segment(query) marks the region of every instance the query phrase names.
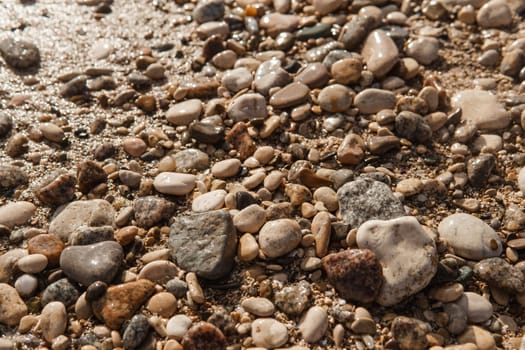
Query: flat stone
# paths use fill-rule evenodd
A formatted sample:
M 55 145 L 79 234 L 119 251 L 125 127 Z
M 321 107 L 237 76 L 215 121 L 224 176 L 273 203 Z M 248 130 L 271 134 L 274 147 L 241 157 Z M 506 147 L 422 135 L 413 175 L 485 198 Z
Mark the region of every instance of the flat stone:
M 59 236 L 62 240 L 66 242 L 69 240 L 69 236 L 80 226 L 114 226 L 115 211 L 112 205 L 107 201 L 100 199 L 89 200 L 75 201 L 67 205 L 55 213 L 49 227 L 49 233 Z
M 477 13 L 476 20 L 479 25 L 484 28 L 499 28 L 509 26 L 512 22 L 512 11 L 507 2 L 498 0 L 493 0 L 484 4 Z
M 361 249 L 366 248 L 373 251 L 383 266 L 384 281 L 376 301 L 383 306 L 393 305 L 418 292 L 427 286 L 437 271 L 437 253 L 436 246 L 431 236 L 419 223 L 416 218 L 406 216 L 385 221 L 381 220 L 369 220 L 359 227 L 357 234 L 357 244 Z
M 272 315 L 275 311 L 275 307 L 273 303 L 269 299 L 261 297 L 251 297 L 246 299 L 241 302 L 241 306 L 245 309 L 244 310 L 254 315 L 261 317 L 267 317 Z
M 41 315 L 39 321 L 40 328 L 42 332 L 43 336 L 46 341 L 51 343 L 57 337 L 64 334 L 66 330 L 68 320 L 67 315 L 66 307 L 60 302 L 55 301 L 48 304 L 42 309 Z
M 396 96 L 391 91 L 373 88 L 365 89 L 357 94 L 354 100 L 354 105 L 358 108 L 361 113 L 366 114 L 373 114 L 385 109 L 394 109 L 396 102 Z
M 192 203 L 192 211 L 197 212 L 205 212 L 220 209 L 224 206 L 224 201 L 226 194 L 227 194 L 225 190 L 215 190 L 203 194 L 195 198 Z
M 479 129 L 492 130 L 498 130 L 506 128 L 510 124 L 511 120 L 510 114 L 504 109 L 503 105 L 499 103 L 496 96 L 487 91 L 479 90 L 463 90 L 454 95 L 451 102 L 453 108 L 461 108 L 462 112 L 462 120 L 473 121 Z
M 40 65 L 40 53 L 38 47 L 32 42 L 22 38 L 8 37 L 0 41 L 0 54 L 4 59 L 8 65 L 18 69 L 24 69 Z
M 248 69 L 244 67 L 233 69 L 225 72 L 220 82 L 229 90 L 235 93 L 243 89 L 250 87 L 253 81 L 252 73 Z
M 304 317 L 301 321 L 298 326 L 304 340 L 309 343 L 314 343 L 320 340 L 324 335 L 328 327 L 328 315 L 324 308 L 317 306 L 312 306 L 306 313 Z
M 70 279 L 87 287 L 92 283 L 96 281 L 102 281 L 110 283 L 115 276 L 122 263 L 124 256 L 123 250 L 120 244 L 112 241 L 107 241 L 89 245 L 79 246 L 72 246 L 65 248 L 62 252 L 60 259 L 60 266 L 64 272 Z
M 156 260 L 148 263 L 141 269 L 138 275 L 138 279 L 147 279 L 158 284 L 165 284 L 170 280 L 178 276 L 180 272 L 180 270 L 175 264 L 170 261 L 164 260 Z M 165 249 L 168 250 L 168 254 L 170 249 Z
M 279 220 L 267 221 L 259 231 L 259 244 L 262 251 L 267 257 L 274 258 L 282 256 L 288 253 L 296 247 L 300 242 L 302 234 L 299 226 L 295 220 L 287 219 L 277 219 Z
M 166 113 L 166 117 L 169 122 L 173 124 L 178 126 L 183 125 L 189 125 L 192 121 L 197 120 L 200 116 L 202 112 L 202 102 L 198 99 L 191 99 L 186 101 L 178 103 L 170 108 Z
M 154 292 L 154 283 L 148 280 L 142 279 L 137 281 L 116 285 L 109 287 L 104 295 L 99 299 L 92 302 L 92 306 L 95 316 L 106 324 L 110 329 L 119 330 L 123 323 L 131 318 L 135 313 L 148 299 Z
M 410 179 L 405 179 L 400 181 L 396 186 L 396 192 L 402 193 L 405 197 L 409 197 L 415 195 L 419 193 L 423 190 L 423 183 L 421 180 L 414 178 L 408 178 Z
M 12 228 L 23 225 L 27 224 L 36 211 L 36 206 L 30 202 L 24 201 L 19 201 L 15 202 L 10 202 L 4 205 L 0 206 L 0 224 Z
M 354 93 L 350 89 L 343 85 L 339 84 L 334 84 L 324 87 L 320 92 L 318 96 L 318 102 L 320 107 L 325 111 L 332 113 L 343 112 L 349 109 L 352 104 L 353 97 Z
M 165 220 L 169 219 L 175 210 L 175 204 L 172 202 L 160 197 L 152 196 L 148 196 L 146 197 L 142 197 L 136 200 L 133 207 L 135 216 L 138 226 L 142 227 L 149 228 Z
M 378 29 L 368 34 L 363 46 L 361 53 L 362 56 L 367 65 L 369 71 L 370 71 L 378 78 L 385 76 L 394 66 L 399 61 L 399 53 L 397 47 L 391 38 L 383 31 Z
M 387 220 L 406 215 L 402 204 L 397 197 L 396 198 L 387 184 L 367 178 L 362 178 L 345 184 L 338 189 L 337 194 L 339 202 L 339 214 L 342 219 L 353 227 L 358 227 L 365 222 L 372 219 Z
M 193 191 L 195 184 L 196 179 L 195 175 L 183 173 L 169 172 L 162 172 L 156 176 L 153 185 L 156 190 L 161 193 L 165 194 L 182 196 L 187 194 Z
M 325 86 L 328 81 L 330 77 L 328 71 L 325 66 L 320 62 L 308 64 L 294 79 L 294 81 L 299 82 L 306 85 L 311 89 L 320 88 Z
M 286 326 L 278 321 L 272 318 L 259 318 L 252 322 L 251 333 L 252 338 L 255 345 L 259 347 L 270 349 L 277 348 L 285 344 L 288 340 L 288 332 Z
M 77 179 L 80 191 L 85 194 L 89 193 L 94 187 L 98 185 L 107 181 L 107 175 L 102 167 L 96 162 L 88 160 L 83 162 L 78 165 L 77 174 Z
M 227 111 L 229 117 L 236 122 L 254 119 L 265 119 L 268 115 L 266 108 L 266 102 L 265 97 L 258 93 L 247 93 L 233 99 L 230 104 Z
M 0 323 L 9 326 L 15 326 L 19 324 L 20 319 L 28 313 L 28 309 L 24 302 L 20 297 L 16 289 L 9 285 L 5 283 L 0 283 Z
M 176 261 L 177 265 L 185 270 L 194 272 L 200 277 L 214 280 L 226 276 L 231 270 L 234 263 L 234 259 L 237 247 L 237 234 L 230 215 L 226 210 L 218 210 L 202 213 L 193 213 L 187 216 L 179 216 L 175 218 L 170 230 L 169 246 L 172 259 Z
M 296 106 L 303 103 L 307 100 L 310 90 L 306 85 L 300 82 L 294 82 L 287 85 L 281 89 L 271 96 L 269 102 L 274 108 L 281 109 Z
M 474 266 L 474 274 L 481 280 L 485 282 L 490 286 L 515 294 L 516 293 L 522 293 L 525 289 L 525 278 L 521 270 L 498 257 L 492 257 L 494 258 L 483 259 Z
M 438 227 L 440 239 L 445 242 L 454 250 L 455 254 L 467 259 L 474 260 L 479 260 L 500 255 L 502 251 L 502 244 L 500 239 L 494 230 L 488 225 L 480 219 L 469 214 L 461 213 L 455 213 L 442 220 Z

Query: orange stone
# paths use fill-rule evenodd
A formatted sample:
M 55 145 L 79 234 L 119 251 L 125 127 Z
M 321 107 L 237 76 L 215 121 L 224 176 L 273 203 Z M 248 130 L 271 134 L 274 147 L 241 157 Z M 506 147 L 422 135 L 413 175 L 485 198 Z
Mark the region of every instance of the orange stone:
M 46 256 L 48 260 L 48 267 L 55 267 L 59 265 L 59 259 L 62 251 L 65 247 L 63 242 L 58 235 L 51 234 L 40 234 L 28 240 L 28 247 L 27 247 L 29 254 L 42 254 Z

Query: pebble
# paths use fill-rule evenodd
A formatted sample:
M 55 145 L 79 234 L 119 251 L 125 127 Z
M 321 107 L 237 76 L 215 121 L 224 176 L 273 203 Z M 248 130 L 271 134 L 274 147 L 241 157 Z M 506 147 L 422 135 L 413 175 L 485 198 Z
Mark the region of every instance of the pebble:
M 323 16 L 333 12 L 335 11 L 342 5 L 343 1 L 339 0 L 314 0 L 313 5 L 315 9 L 319 14 Z
M 314 343 L 320 340 L 323 336 L 327 330 L 328 326 L 328 315 L 326 311 L 322 307 L 318 306 L 312 306 L 306 313 L 304 317 L 301 321 L 298 326 L 304 340 L 309 343 Z
M 301 315 L 305 308 L 308 304 L 310 295 L 311 294 L 310 285 L 304 281 L 287 286 L 275 292 L 274 297 L 274 302 L 277 307 L 282 311 L 289 315 Z
M 84 75 L 80 75 L 72 79 L 66 83 L 61 87 L 59 91 L 60 95 L 64 98 L 71 98 L 77 96 L 83 95 L 88 89 L 87 85 L 88 77 Z
M 482 296 L 478 294 L 471 292 L 465 292 L 461 298 L 455 302 L 466 311 L 467 315 L 469 321 L 473 323 L 482 323 L 490 319 L 493 313 L 493 307 L 490 301 Z
M 62 278 L 52 283 L 47 286 L 42 295 L 41 304 L 44 305 L 54 301 L 58 301 L 62 303 L 67 307 L 73 305 L 79 297 L 80 295 L 77 289 L 77 286 L 72 283 L 66 278 Z
M 7 136 L 12 129 L 13 127 L 13 120 L 11 116 L 5 113 L 0 113 L 0 137 L 4 137 Z
M 229 90 L 235 93 L 243 89 L 250 87 L 253 81 L 253 77 L 251 71 L 244 67 L 240 67 L 235 69 L 226 71 L 221 79 L 221 83 Z
M 112 281 L 121 265 L 124 254 L 121 245 L 116 242 L 110 241 L 106 241 L 89 245 L 77 246 L 71 246 L 64 249 L 61 254 L 60 259 L 60 266 L 64 272 L 70 279 L 83 285 L 88 286 L 96 281 L 103 281 L 108 283 Z
M 35 205 L 30 202 L 24 201 L 18 201 L 16 202 L 10 202 L 1 206 L 0 207 L 0 224 L 12 228 L 23 225 L 27 224 L 33 216 L 37 209 Z
M 282 256 L 288 253 L 298 246 L 301 240 L 301 229 L 295 220 L 287 219 L 279 219 L 277 220 L 269 221 L 264 224 L 260 230 L 258 239 L 261 250 L 267 257 L 274 258 Z
M 496 287 L 505 291 L 512 293 L 522 293 L 525 289 L 525 278 L 522 272 L 516 267 L 511 265 L 504 260 L 498 257 L 492 257 L 494 258 L 483 259 L 474 266 L 474 274 L 481 280 L 485 282 L 490 286 Z
M 376 300 L 381 305 L 388 306 L 396 304 L 426 287 L 437 271 L 437 255 L 436 246 L 431 236 L 418 222 L 416 218 L 406 216 L 385 221 L 381 220 L 369 220 L 359 227 L 357 234 L 357 244 L 361 249 L 366 248 L 372 250 L 376 255 L 383 267 L 384 282 Z
M 368 34 L 363 46 L 361 53 L 369 71 L 373 73 L 375 77 L 380 78 L 386 75 L 394 66 L 399 60 L 399 52 L 393 40 L 382 30 L 377 29 Z
M 170 318 L 166 326 L 167 335 L 171 338 L 180 339 L 184 336 L 192 324 L 192 320 L 186 315 L 180 314 L 181 315 L 176 315 Z
M 381 219 L 386 220 L 406 215 L 403 206 L 397 197 L 395 197 L 387 184 L 367 178 L 361 178 L 347 183 L 340 187 L 337 192 L 337 196 L 339 201 L 339 214 L 342 219 L 353 227 L 357 228 L 366 221 L 373 219 Z
M 320 88 L 326 85 L 330 77 L 327 69 L 322 63 L 316 62 L 307 65 L 304 69 L 300 71 L 294 79 L 294 81 L 299 82 L 306 85 L 311 89 Z
M 188 194 L 194 190 L 196 178 L 195 175 L 183 173 L 169 172 L 163 172 L 155 177 L 153 184 L 154 188 L 159 192 L 165 194 L 182 196 Z
M 407 55 L 415 59 L 419 64 L 428 65 L 435 61 L 438 57 L 439 45 L 439 41 L 435 38 L 427 37 L 423 37 L 415 40 L 408 44 L 406 51 Z
M 310 89 L 304 84 L 300 82 L 294 82 L 287 85 L 272 95 L 269 101 L 270 105 L 277 109 L 282 109 L 299 105 L 306 102 Z
M 95 316 L 102 321 L 110 328 L 116 330 L 120 329 L 123 323 L 131 318 L 134 314 L 148 299 L 154 292 L 154 283 L 144 279 L 141 280 L 115 285 L 108 288 L 106 293 L 100 299 L 95 300 L 91 303 Z
M 271 13 L 262 17 L 259 22 L 260 27 L 266 30 L 269 36 L 275 37 L 282 32 L 292 32 L 296 29 L 299 24 L 299 17 L 295 15 L 284 14 L 276 13 Z
M 63 241 L 67 242 L 70 236 L 75 230 L 81 226 L 86 226 L 90 227 L 95 226 L 114 226 L 115 211 L 112 205 L 107 201 L 100 199 L 94 199 L 92 200 L 87 200 L 75 201 L 68 204 L 53 217 L 49 227 L 49 233 L 60 237 Z
M 37 197 L 43 202 L 52 206 L 58 206 L 67 203 L 74 199 L 75 195 L 76 177 L 62 171 L 58 171 L 45 177 L 40 183 L 36 190 Z
M 337 198 L 337 193 L 333 189 L 329 187 L 323 186 L 315 190 L 313 194 L 313 199 L 317 202 L 322 202 L 327 210 L 331 212 L 336 211 L 339 207 L 338 199 Z
M 315 252 L 318 257 L 323 257 L 327 254 L 330 241 L 331 231 L 331 225 L 330 216 L 326 211 L 322 211 L 317 213 L 312 220 L 311 229 L 313 235 L 315 239 Z
M 261 94 L 255 93 L 247 93 L 233 99 L 230 104 L 227 111 L 229 117 L 236 122 L 254 119 L 264 119 L 267 117 L 268 113 L 266 109 L 266 102 L 264 98 Z
M 16 289 L 9 285 L 5 283 L 0 283 L 0 323 L 9 326 L 15 326 L 19 324 L 21 318 L 28 314 L 28 309 L 24 301 L 20 297 Z
M 24 274 L 19 277 L 15 280 L 14 286 L 18 293 L 22 298 L 28 298 L 32 296 L 37 292 L 38 288 L 38 282 L 39 284 L 38 278 L 32 275 L 28 274 Z
M 422 181 L 418 179 L 414 178 L 408 178 L 410 179 L 405 179 L 400 181 L 396 186 L 396 192 L 398 192 L 402 194 L 406 197 L 414 196 L 414 195 L 418 194 L 422 191 L 424 186 Z
M 475 153 L 495 153 L 503 149 L 503 141 L 500 135 L 482 134 L 473 141 L 472 146 L 472 151 Z
M 376 334 L 376 324 L 369 312 L 365 308 L 361 307 L 357 307 L 355 310 L 354 321 L 351 323 L 350 328 L 354 333 L 363 334 Z
M 332 76 L 337 83 L 342 84 L 354 84 L 358 82 L 361 77 L 361 73 L 363 66 L 362 61 L 357 58 L 349 58 L 351 57 L 338 60 L 331 65 L 330 70 Z
M 427 349 L 428 346 L 426 334 L 430 332 L 430 326 L 426 323 L 420 320 L 403 316 L 398 316 L 393 320 L 391 328 L 393 337 L 398 343 L 401 350 L 420 350 Z
M 224 50 L 214 55 L 211 61 L 217 68 L 224 69 L 228 69 L 233 68 L 234 64 L 237 59 L 237 55 L 234 51 L 230 50 Z
M 169 219 L 175 211 L 175 204 L 165 198 L 153 196 L 147 196 L 136 199 L 133 206 L 133 211 L 135 215 L 135 219 L 139 227 L 150 228 L 161 222 Z
M 487 331 L 477 326 L 468 326 L 466 330 L 461 334 L 457 338 L 460 343 L 464 344 L 468 343 L 472 343 L 476 345 L 479 350 L 494 350 L 497 348 L 493 336 Z
M 233 217 L 233 223 L 239 232 L 248 233 L 256 233 L 263 226 L 266 221 L 266 212 L 263 208 L 256 204 L 252 204 L 243 209 L 239 212 Z
M 17 262 L 17 266 L 20 271 L 31 274 L 36 274 L 42 272 L 46 268 L 48 264 L 48 260 L 46 256 L 42 254 L 31 254 L 20 258 Z
M 135 137 L 130 137 L 125 139 L 122 143 L 122 146 L 125 152 L 134 157 L 139 157 L 145 153 L 147 149 L 147 145 L 142 139 Z
M 153 260 L 155 261 L 148 262 L 140 271 L 137 277 L 140 278 L 147 279 L 158 284 L 163 284 L 174 278 L 179 274 L 180 270 L 175 264 L 169 261 L 165 260 Z M 169 249 L 164 249 L 161 251 L 164 256 L 166 250 L 166 257 L 162 256 L 162 258 L 169 258 Z M 145 260 L 143 255 L 142 261 Z
M 400 137 L 402 137 L 414 142 L 421 143 L 426 143 L 431 139 L 432 135 L 432 131 L 430 127 L 422 116 L 416 113 L 408 111 L 401 111 L 395 118 L 395 128 L 396 134 Z
M 459 298 L 463 296 L 464 288 L 461 283 L 450 283 L 452 284 L 447 284 L 435 287 L 429 290 L 429 297 L 438 301 L 446 303 L 455 301 L 459 299 Z
M 169 246 L 171 250 L 171 257 L 176 261 L 178 266 L 185 270 L 195 272 L 198 276 L 213 280 L 221 278 L 229 274 L 234 264 L 234 259 L 237 248 L 237 234 L 230 214 L 224 210 L 218 210 L 202 213 L 193 213 L 189 215 L 176 217 L 170 229 Z
M 280 322 L 272 318 L 259 318 L 252 322 L 251 333 L 252 338 L 255 345 L 263 348 L 272 349 L 280 347 L 284 345 L 288 340 L 288 332 L 286 326 Z
M 197 212 L 205 212 L 220 209 L 224 206 L 224 201 L 226 194 L 227 194 L 225 190 L 215 190 L 203 194 L 194 199 L 192 203 L 192 211 Z
M 440 239 L 448 244 L 453 249 L 455 254 L 464 258 L 478 261 L 485 258 L 499 256 L 502 251 L 502 242 L 494 230 L 488 225 L 480 219 L 469 214 L 461 213 L 457 213 L 449 216 L 442 220 L 438 227 Z
M 213 176 L 221 179 L 233 177 L 238 174 L 242 164 L 240 160 L 235 158 L 223 160 L 214 164 L 211 169 L 211 172 Z
M 263 317 L 267 317 L 272 315 L 275 311 L 275 307 L 273 303 L 269 299 L 261 297 L 251 297 L 246 299 L 241 302 L 241 306 L 245 309 L 244 310 L 256 316 Z
M 374 20 L 372 18 L 365 16 L 357 15 L 352 17 L 350 21 L 344 25 L 339 36 L 338 41 L 342 43 L 346 49 L 350 51 L 354 51 L 362 42 L 367 36 L 373 28 L 374 24 Z M 371 42 L 369 44 L 369 48 L 374 48 L 374 51 L 377 50 L 376 45 Z M 381 43 L 382 33 L 378 33 L 379 38 L 374 41 Z
M 143 343 L 148 334 L 150 327 L 148 320 L 145 316 L 141 314 L 137 314 L 132 317 L 123 333 L 122 340 L 122 344 L 125 349 L 134 349 L 138 347 L 142 343 Z
M 479 25 L 483 28 L 499 28 L 509 26 L 512 22 L 512 12 L 509 6 L 506 2 L 502 1 L 495 0 L 491 0 L 483 5 L 478 12 L 476 16 L 476 20 Z
M 221 19 L 224 15 L 225 11 L 224 0 L 205 0 L 203 1 L 199 1 L 197 5 L 194 9 L 192 15 L 193 19 L 198 23 L 203 23 Z
M 176 312 L 177 306 L 176 300 L 175 296 L 171 293 L 167 292 L 162 292 L 154 295 L 148 302 L 146 308 L 151 312 L 165 318 L 170 318 Z
M 467 176 L 470 184 L 475 187 L 480 187 L 486 184 L 496 164 L 496 159 L 494 155 L 490 154 L 482 154 L 468 160 L 467 165 Z
M 90 192 L 96 186 L 107 181 L 107 175 L 102 167 L 97 163 L 93 161 L 83 161 L 78 167 L 77 172 L 77 178 L 79 189 L 82 193 L 86 194 Z
M 46 341 L 51 342 L 56 338 L 61 335 L 63 335 L 66 329 L 68 320 L 65 306 L 60 302 L 51 302 L 45 306 L 42 310 L 39 321 L 39 325 L 42 332 L 43 336 Z
M 377 113 L 382 110 L 389 109 L 394 109 L 396 102 L 396 98 L 394 94 L 390 91 L 380 89 L 372 88 L 368 88 L 370 89 L 365 89 L 357 94 L 354 100 L 354 105 L 358 108 L 361 113 L 366 114 L 372 114 Z
M 27 251 L 31 254 L 41 254 L 47 257 L 48 263 L 48 267 L 55 267 L 59 265 L 60 256 L 65 246 L 63 242 L 59 236 L 52 234 L 40 234 L 33 237 L 27 242 Z
M 318 96 L 318 102 L 321 108 L 325 111 L 332 113 L 343 112 L 349 109 L 352 104 L 353 97 L 353 93 L 350 89 L 343 85 L 339 84 L 334 84 L 326 87 L 321 90 Z
M 203 170 L 209 168 L 209 156 L 205 153 L 197 149 L 190 148 L 178 152 L 170 156 L 175 163 L 175 170 L 179 172 L 184 172 L 194 170 Z
M 39 49 L 34 43 L 26 39 L 16 37 L 7 37 L 0 41 L 0 54 L 4 59 L 8 65 L 18 69 L 26 69 L 32 67 L 39 66 L 41 58 Z
M 245 233 L 240 237 L 239 242 L 238 252 L 238 256 L 241 261 L 251 261 L 255 259 L 259 254 L 259 246 L 254 236 L 249 233 Z
M 379 293 L 383 280 L 383 276 L 382 267 L 377 257 L 371 250 L 365 249 L 352 249 L 341 252 L 329 254 L 322 259 L 322 265 L 330 281 L 343 299 L 360 302 L 365 304 L 373 302 Z
M 193 350 L 198 350 L 207 348 L 221 350 L 225 350 L 227 345 L 227 340 L 221 330 L 214 325 L 208 322 L 200 322 L 190 328 L 183 337 L 182 344 L 184 349 Z
M 178 103 L 171 107 L 166 113 L 166 119 L 171 123 L 178 126 L 183 125 L 189 125 L 193 121 L 198 119 L 202 113 L 202 102 L 198 99 L 191 99 L 186 101 Z
M 498 130 L 506 128 L 511 123 L 510 115 L 497 100 L 496 96 L 487 91 L 479 90 L 463 90 L 454 95 L 451 101 L 453 108 L 461 108 L 462 112 L 462 120 L 469 121 L 473 121 L 479 129 L 492 130 Z

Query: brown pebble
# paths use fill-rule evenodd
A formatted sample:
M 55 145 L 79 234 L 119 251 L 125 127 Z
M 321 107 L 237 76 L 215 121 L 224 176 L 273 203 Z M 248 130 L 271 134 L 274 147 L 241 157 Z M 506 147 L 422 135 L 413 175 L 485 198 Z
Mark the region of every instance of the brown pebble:
M 132 242 L 133 242 L 135 237 L 139 232 L 139 228 L 135 226 L 129 226 L 119 229 L 115 234 L 115 240 L 120 244 L 123 246 L 127 245 Z
M 59 265 L 59 261 L 61 253 L 65 246 L 61 239 L 57 236 L 52 234 L 40 234 L 28 240 L 27 247 L 29 254 L 41 254 L 47 257 L 48 261 L 48 267 L 55 267 Z
M 188 330 L 183 338 L 182 343 L 184 350 L 217 350 L 226 349 L 227 343 L 226 338 L 219 328 L 208 322 L 200 322 Z

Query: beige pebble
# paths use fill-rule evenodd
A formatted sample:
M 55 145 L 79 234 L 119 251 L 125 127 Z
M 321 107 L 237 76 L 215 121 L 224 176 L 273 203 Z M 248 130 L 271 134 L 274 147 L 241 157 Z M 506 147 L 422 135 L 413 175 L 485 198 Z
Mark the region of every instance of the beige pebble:
M 166 318 L 171 317 L 175 312 L 177 308 L 176 298 L 173 294 L 166 292 L 162 292 L 156 294 L 151 297 L 147 304 L 147 309 L 151 312 L 159 315 Z
M 65 136 L 64 132 L 60 127 L 55 124 L 51 123 L 44 123 L 42 124 L 41 124 L 39 129 L 44 137 L 45 138 L 50 141 L 59 143 L 63 141 Z
M 263 208 L 256 204 L 253 204 L 243 209 L 233 217 L 233 221 L 234 225 L 237 229 L 240 232 L 255 233 L 259 231 L 259 230 L 266 221 L 266 212 Z
M 122 146 L 125 151 L 125 152 L 134 157 L 138 157 L 142 155 L 146 150 L 147 149 L 147 145 L 142 139 L 134 137 L 130 137 L 126 139 L 122 142 Z
M 273 258 L 285 255 L 296 247 L 300 243 L 301 237 L 301 231 L 299 226 L 295 220 L 287 219 L 277 219 L 279 220 L 270 221 L 264 224 L 259 233 L 259 244 L 262 251 L 268 257 Z
M 211 169 L 211 172 L 213 176 L 221 179 L 233 177 L 237 175 L 241 167 L 241 163 L 239 159 L 234 158 L 228 159 L 215 163 Z
M 251 333 L 252 338 L 255 345 L 261 347 L 271 349 L 279 347 L 285 344 L 288 340 L 288 332 L 286 326 L 280 322 L 274 319 L 270 318 L 260 318 L 252 322 Z
M 186 282 L 188 286 L 188 291 L 190 296 L 193 301 L 199 304 L 200 304 L 204 303 L 205 299 L 204 293 L 201 287 L 196 274 L 192 272 L 188 272 L 186 276 Z
M 326 331 L 328 327 L 328 315 L 324 308 L 317 306 L 312 306 L 306 313 L 303 319 L 299 324 L 299 329 L 303 337 L 303 339 L 310 343 L 314 343 L 321 339 Z
M 19 201 L 15 202 L 8 202 L 7 204 L 0 206 L 0 224 L 13 228 L 13 227 L 26 224 L 31 218 L 34 214 L 36 210 L 36 206 L 30 202 L 24 201 Z
M 241 302 L 241 306 L 248 312 L 257 316 L 264 317 L 270 316 L 275 312 L 275 307 L 269 299 L 261 297 L 253 297 L 246 299 Z
M 185 195 L 194 190 L 196 177 L 195 175 L 183 173 L 167 172 L 163 172 L 156 176 L 153 185 L 155 189 L 159 192 L 164 194 L 177 195 Z
M 274 191 L 281 185 L 283 178 L 284 180 L 284 174 L 281 172 L 276 170 L 269 173 L 264 180 L 264 187 L 270 191 Z
M 447 284 L 431 288 L 429 291 L 429 297 L 436 300 L 443 302 L 451 302 L 456 300 L 460 298 L 463 294 L 464 288 L 462 284 L 457 282 L 455 283 Z
M 39 273 L 44 270 L 47 266 L 48 260 L 46 256 L 42 254 L 30 254 L 30 255 L 23 257 L 17 261 L 17 266 L 20 271 L 27 273 L 34 274 Z
M 42 310 L 39 322 L 40 328 L 45 340 L 49 342 L 52 342 L 54 338 L 58 337 L 60 335 L 64 334 L 67 324 L 67 314 L 66 309 L 63 303 L 54 301 L 46 305 Z
M 261 165 L 265 165 L 269 163 L 272 160 L 274 156 L 274 148 L 270 146 L 264 146 L 260 147 L 254 152 L 253 157 L 258 160 Z
M 328 187 L 320 187 L 313 192 L 313 198 L 315 201 L 319 201 L 323 203 L 326 208 L 331 212 L 335 211 L 339 208 L 339 204 L 336 192 L 332 188 Z
M 238 254 L 240 261 L 252 261 L 258 256 L 259 252 L 259 246 L 254 236 L 250 233 L 246 233 L 241 236 L 239 240 Z

